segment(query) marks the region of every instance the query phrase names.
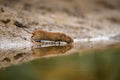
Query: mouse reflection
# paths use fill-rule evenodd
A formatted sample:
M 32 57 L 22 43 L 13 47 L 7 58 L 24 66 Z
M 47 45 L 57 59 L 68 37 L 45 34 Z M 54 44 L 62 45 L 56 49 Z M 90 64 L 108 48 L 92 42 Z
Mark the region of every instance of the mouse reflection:
M 73 45 L 71 44 L 66 44 L 68 45 L 60 46 L 55 46 L 41 47 L 31 49 L 33 50 L 33 56 L 38 57 L 47 56 L 52 55 L 56 55 L 63 54 L 72 49 Z

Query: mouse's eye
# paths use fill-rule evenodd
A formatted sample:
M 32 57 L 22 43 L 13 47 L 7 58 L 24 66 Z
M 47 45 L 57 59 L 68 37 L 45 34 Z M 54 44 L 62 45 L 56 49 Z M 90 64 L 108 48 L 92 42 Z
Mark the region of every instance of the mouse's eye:
M 31 36 L 32 40 L 34 37 L 35 36 Z

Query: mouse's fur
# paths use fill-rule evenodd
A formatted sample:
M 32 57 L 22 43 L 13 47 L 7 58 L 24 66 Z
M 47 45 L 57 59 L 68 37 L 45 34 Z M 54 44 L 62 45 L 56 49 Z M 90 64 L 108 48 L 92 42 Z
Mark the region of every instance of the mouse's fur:
M 50 32 L 42 30 L 36 30 L 31 34 L 33 34 L 32 39 L 35 41 L 45 40 L 56 41 L 60 41 L 70 43 L 74 42 L 73 41 L 73 39 L 67 35 L 63 33 L 57 32 Z

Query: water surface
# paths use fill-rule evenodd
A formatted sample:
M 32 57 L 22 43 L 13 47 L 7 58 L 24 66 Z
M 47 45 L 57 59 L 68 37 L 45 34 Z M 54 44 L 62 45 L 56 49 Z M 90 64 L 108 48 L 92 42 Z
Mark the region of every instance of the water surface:
M 120 62 L 119 64 L 120 58 L 120 47 L 111 47 L 109 48 L 100 49 L 94 50 L 89 50 L 82 52 L 77 52 L 73 54 L 65 55 L 50 57 L 37 58 L 29 61 L 28 62 L 24 62 L 20 64 L 8 67 L 4 69 L 1 69 L 0 74 L 0 80 L 120 80 L 120 75 L 119 77 L 120 71 Z M 45 48 L 43 49 L 38 49 L 38 52 L 42 51 L 40 50 L 46 51 Z M 47 46 L 47 51 L 52 51 L 48 48 Z M 56 46 L 55 49 L 57 50 Z M 50 48 L 53 49 L 53 48 L 54 47 Z

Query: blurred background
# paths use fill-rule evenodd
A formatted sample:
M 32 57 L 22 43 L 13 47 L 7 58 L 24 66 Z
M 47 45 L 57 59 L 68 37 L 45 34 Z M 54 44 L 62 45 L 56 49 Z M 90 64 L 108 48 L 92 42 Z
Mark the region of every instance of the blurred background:
M 99 13 L 101 11 L 105 11 L 114 10 L 112 11 L 116 10 L 120 10 L 120 0 L 83 0 L 85 1 L 81 0 L 28 0 L 30 1 L 26 0 L 0 0 L 0 4 L 6 6 L 17 9 L 21 9 L 26 10 L 32 12 L 30 11 L 35 12 L 37 12 L 45 14 L 46 13 L 47 15 L 48 11 L 50 13 L 64 13 L 74 16 L 78 16 L 83 15 L 81 14 L 88 12 L 86 13 L 91 12 L 97 12 Z

